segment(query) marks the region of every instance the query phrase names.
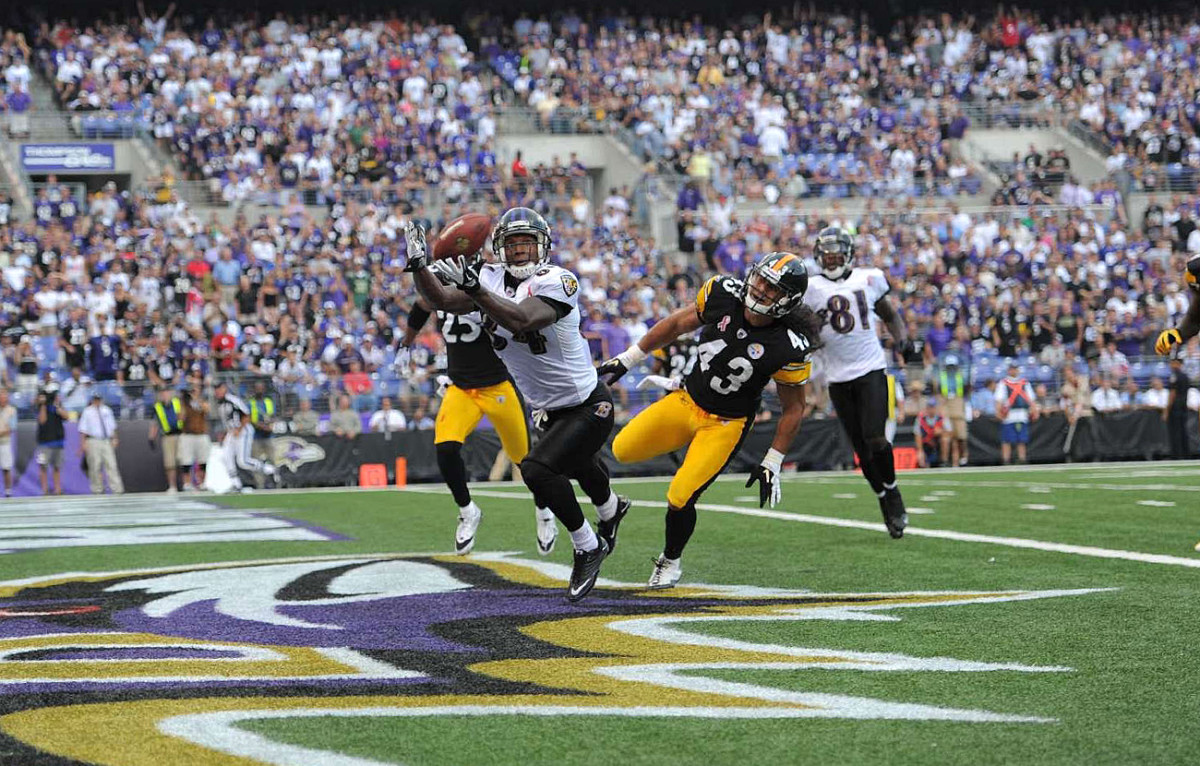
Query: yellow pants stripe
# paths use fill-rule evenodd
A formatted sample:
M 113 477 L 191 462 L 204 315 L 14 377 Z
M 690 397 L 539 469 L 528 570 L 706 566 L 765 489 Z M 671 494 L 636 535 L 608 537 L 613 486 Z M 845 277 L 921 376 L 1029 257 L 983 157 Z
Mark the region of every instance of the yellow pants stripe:
M 614 456 L 621 463 L 640 462 L 688 446 L 687 452 L 668 489 L 667 500 L 672 507 L 681 508 L 690 502 L 718 475 L 737 449 L 750 425 L 747 418 L 725 419 L 709 413 L 698 406 L 685 391 L 675 391 L 643 410 L 620 431 L 613 443 Z
M 451 385 L 447 390 L 440 406 L 435 424 L 435 444 L 447 442 L 463 442 L 486 414 L 497 432 L 504 450 L 514 464 L 519 464 L 529 452 L 529 439 L 524 410 L 512 382 L 506 381 L 496 385 L 475 389 L 464 389 Z

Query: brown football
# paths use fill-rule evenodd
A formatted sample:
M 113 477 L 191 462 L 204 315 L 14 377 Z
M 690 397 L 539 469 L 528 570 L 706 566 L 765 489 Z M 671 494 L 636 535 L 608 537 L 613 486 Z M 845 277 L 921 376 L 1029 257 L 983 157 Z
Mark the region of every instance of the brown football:
M 467 213 L 451 221 L 438 234 L 433 244 L 432 255 L 434 259 L 440 259 L 474 254 L 484 246 L 492 229 L 492 219 L 487 215 L 476 213 Z

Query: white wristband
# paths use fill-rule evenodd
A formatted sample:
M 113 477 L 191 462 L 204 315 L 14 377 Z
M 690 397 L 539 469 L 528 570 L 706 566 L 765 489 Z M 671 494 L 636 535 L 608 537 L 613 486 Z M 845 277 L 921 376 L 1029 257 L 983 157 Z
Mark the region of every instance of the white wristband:
M 625 367 L 628 371 L 644 360 L 648 355 L 635 343 L 616 357 Z
M 780 473 L 784 454 L 773 448 L 771 448 L 765 456 L 762 462 L 763 466 L 777 474 Z

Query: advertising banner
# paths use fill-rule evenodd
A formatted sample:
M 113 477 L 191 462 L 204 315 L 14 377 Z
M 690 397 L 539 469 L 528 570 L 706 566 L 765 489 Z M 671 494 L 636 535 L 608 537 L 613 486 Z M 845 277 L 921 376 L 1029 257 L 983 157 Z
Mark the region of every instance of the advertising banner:
M 111 143 L 32 143 L 21 145 L 21 160 L 22 168 L 26 173 L 79 172 L 113 171 L 115 167 L 115 146 Z

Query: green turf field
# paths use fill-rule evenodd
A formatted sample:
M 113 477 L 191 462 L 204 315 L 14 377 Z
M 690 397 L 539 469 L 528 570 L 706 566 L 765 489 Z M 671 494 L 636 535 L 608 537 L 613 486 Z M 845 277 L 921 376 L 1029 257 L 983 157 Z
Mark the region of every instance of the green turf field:
M 867 484 L 854 474 L 797 475 L 785 481 L 782 505 L 761 512 L 740 479 L 720 480 L 704 496 L 679 588 L 654 594 L 641 589 L 662 546 L 665 480 L 619 483 L 636 502 L 595 592 L 577 606 L 567 605 L 561 591 L 571 556 L 566 535 L 546 560 L 535 554 L 533 506 L 522 486 L 477 485 L 485 514 L 474 556 L 450 556 L 456 509 L 439 486 L 404 490 L 0 503 L 0 676 L 0 763 L 206 764 L 600 764 L 946 763 L 1153 764 L 1196 763 L 1200 568 L 1200 463 L 1142 464 L 1023 470 L 913 472 L 900 478 L 912 525 L 903 540 L 890 540 Z

